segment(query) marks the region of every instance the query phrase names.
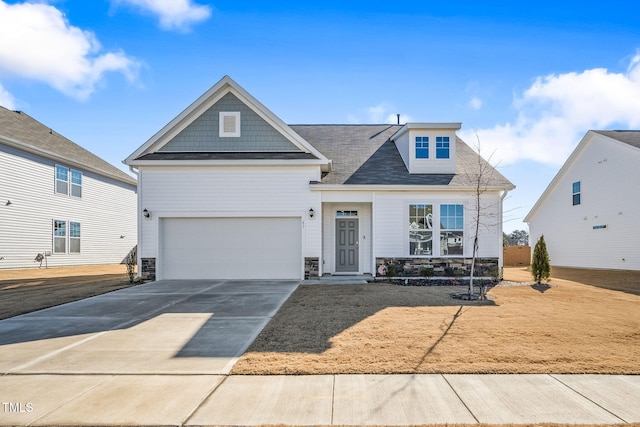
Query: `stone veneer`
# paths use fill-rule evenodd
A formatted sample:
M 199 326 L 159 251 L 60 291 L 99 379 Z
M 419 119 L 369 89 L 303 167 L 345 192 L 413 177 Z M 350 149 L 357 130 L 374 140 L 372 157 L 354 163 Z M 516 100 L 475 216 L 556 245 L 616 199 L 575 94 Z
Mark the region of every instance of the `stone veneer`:
M 141 258 L 141 276 L 143 280 L 148 281 L 152 281 L 156 280 L 156 258 Z
M 305 257 L 305 280 L 317 278 L 319 277 L 319 257 Z
M 376 276 L 380 276 L 377 272 L 379 266 L 392 264 L 396 266 L 398 271 L 394 277 L 423 277 L 423 269 L 432 269 L 433 273 L 430 277 L 465 277 L 470 275 L 472 258 L 376 258 Z M 488 277 L 495 278 L 499 275 L 498 262 L 498 258 L 476 258 L 474 277 Z

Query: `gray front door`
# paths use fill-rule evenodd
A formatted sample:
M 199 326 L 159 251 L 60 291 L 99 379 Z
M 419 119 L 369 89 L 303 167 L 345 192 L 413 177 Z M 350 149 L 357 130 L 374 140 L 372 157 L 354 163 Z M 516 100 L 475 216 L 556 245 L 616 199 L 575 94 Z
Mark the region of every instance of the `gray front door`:
M 336 221 L 336 272 L 352 272 L 357 273 L 359 270 L 359 245 L 358 238 L 359 234 L 358 227 L 358 220 L 350 218 L 338 218 Z

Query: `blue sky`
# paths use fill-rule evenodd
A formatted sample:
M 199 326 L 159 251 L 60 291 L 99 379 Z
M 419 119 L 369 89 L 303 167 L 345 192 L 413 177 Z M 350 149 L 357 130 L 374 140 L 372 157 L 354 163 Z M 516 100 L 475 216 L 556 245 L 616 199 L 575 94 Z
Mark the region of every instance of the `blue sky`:
M 572 1 L 505 2 L 357 1 L 290 2 L 175 0 L 76 0 L 20 1 L 0 0 L 0 105 L 25 112 L 125 171 L 121 161 L 226 74 L 234 79 L 287 123 L 382 123 L 393 121 L 399 112 L 403 121 L 462 122 L 461 136 L 472 146 L 479 140 L 482 154 L 517 186 L 505 202 L 505 232 L 526 228 L 523 219 L 587 129 L 640 129 L 640 4 L 615 0 L 592 6 Z

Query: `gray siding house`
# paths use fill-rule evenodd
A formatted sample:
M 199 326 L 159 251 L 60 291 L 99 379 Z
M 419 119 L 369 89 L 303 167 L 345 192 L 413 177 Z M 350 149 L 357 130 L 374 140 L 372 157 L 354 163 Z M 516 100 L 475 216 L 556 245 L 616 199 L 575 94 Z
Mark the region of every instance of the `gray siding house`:
M 63 266 L 120 263 L 137 243 L 136 203 L 137 199 L 135 179 L 52 130 L 23 112 L 13 111 L 0 107 L 0 269 L 31 268 L 40 266 L 36 258 L 39 254 L 45 257 L 42 266 Z

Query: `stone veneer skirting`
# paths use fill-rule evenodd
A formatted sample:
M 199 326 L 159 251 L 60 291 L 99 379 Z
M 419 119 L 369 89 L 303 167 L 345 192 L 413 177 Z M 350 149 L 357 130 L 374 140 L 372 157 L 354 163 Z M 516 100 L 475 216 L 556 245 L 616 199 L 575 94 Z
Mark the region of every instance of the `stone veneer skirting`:
M 472 258 L 376 258 L 376 275 L 380 276 L 377 271 L 380 266 L 384 264 L 388 267 L 392 264 L 396 269 L 395 277 L 465 277 L 470 275 Z M 498 258 L 476 258 L 474 277 L 488 277 L 495 278 L 500 275 Z
M 319 257 L 305 257 L 305 280 L 313 279 L 319 277 Z
M 156 280 L 156 258 L 141 258 L 141 276 L 143 280 L 148 281 L 152 281 Z

